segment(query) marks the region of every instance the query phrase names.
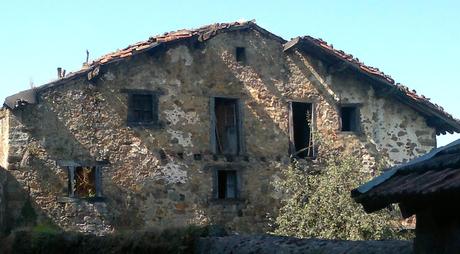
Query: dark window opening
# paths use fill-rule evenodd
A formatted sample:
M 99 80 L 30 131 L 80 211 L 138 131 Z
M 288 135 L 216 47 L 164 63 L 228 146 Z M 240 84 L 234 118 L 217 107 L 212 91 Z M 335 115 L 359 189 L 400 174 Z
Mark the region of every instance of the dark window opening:
M 128 123 L 133 124 L 153 124 L 158 121 L 157 104 L 157 99 L 156 95 L 152 94 L 129 94 L 128 115 Z
M 314 157 L 313 137 L 312 128 L 311 129 L 313 116 L 312 114 L 313 108 L 311 103 L 291 102 L 290 107 L 290 124 L 291 154 L 299 158 Z
M 243 47 L 236 47 L 236 61 L 242 63 L 246 63 L 246 55 L 245 48 Z
M 357 107 L 355 106 L 342 106 L 340 109 L 341 131 L 356 132 L 360 131 L 359 130 L 359 112 Z
M 238 99 L 218 98 L 214 98 L 214 115 L 215 121 L 214 125 L 215 139 L 215 151 L 219 154 L 227 154 L 236 155 L 240 153 L 240 139 L 239 141 L 240 133 L 240 124 L 238 103 Z
M 68 185 L 69 189 L 69 196 L 79 198 L 86 198 L 101 197 L 101 190 L 100 171 L 98 167 L 91 167 L 80 166 L 76 167 L 68 167 L 69 175 Z
M 217 173 L 218 177 L 217 186 L 217 195 L 218 199 L 232 199 L 237 198 L 237 177 L 236 170 L 218 170 Z

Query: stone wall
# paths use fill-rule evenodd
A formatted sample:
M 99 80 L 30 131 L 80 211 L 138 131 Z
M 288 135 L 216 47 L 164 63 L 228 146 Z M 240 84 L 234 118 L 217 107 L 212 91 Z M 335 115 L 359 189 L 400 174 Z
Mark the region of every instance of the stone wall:
M 41 92 L 39 105 L 29 105 L 13 112 L 9 125 L 9 173 L 31 202 L 37 213 L 37 223 L 48 220 L 65 229 L 102 234 L 125 228 L 160 228 L 180 226 L 187 224 L 224 224 L 228 229 L 243 232 L 264 232 L 268 226 L 267 216 L 276 216 L 280 194 L 274 190 L 270 183 L 279 176 L 279 170 L 288 165 L 288 100 L 313 102 L 315 110 L 315 128 L 325 139 L 332 140 L 337 149 L 354 151 L 361 155 L 368 168 L 372 170 L 380 159 L 385 158 L 391 163 L 398 163 L 423 153 L 435 146 L 434 130 L 427 126 L 420 115 L 390 98 L 378 98 L 370 85 L 346 72 L 329 75 L 321 61 L 297 51 L 285 53 L 280 42 L 268 38 L 254 31 L 235 31 L 217 35 L 205 43 L 179 43 L 168 48 L 140 55 L 101 68 L 98 78 L 90 83 L 85 76 Z M 210 145 L 210 99 L 213 95 L 240 98 L 243 106 L 242 112 L 245 152 L 239 156 L 229 157 L 213 154 Z M 93 203 L 85 200 L 63 201 L 68 192 L 68 169 L 62 166 L 61 161 L 101 162 L 103 199 Z M 145 89 L 159 92 L 159 125 L 148 128 L 127 126 L 127 95 L 123 89 Z M 238 200 L 218 200 L 212 194 L 214 169 L 229 167 L 238 170 L 241 188 Z M 340 133 L 339 128 L 338 104 L 345 101 L 361 103 L 361 116 L 364 133 Z M 234 47 L 246 47 L 247 63 L 235 62 Z
M 0 167 L 7 168 L 8 153 L 9 127 L 9 111 L 5 109 L 0 109 Z
M 6 173 L 4 169 L 0 167 L 0 238 L 6 230 L 6 208 L 7 206 L 6 201 L 5 191 L 6 183 Z
M 200 254 L 204 254 L 219 253 L 224 254 L 239 253 L 243 254 L 256 253 L 272 254 L 287 253 L 295 253 L 310 254 L 325 253 L 369 254 L 367 253 L 380 254 L 385 254 L 389 253 L 398 254 L 409 254 L 413 253 L 412 242 L 408 241 L 392 240 L 370 241 L 349 241 L 343 240 L 307 239 L 301 239 L 290 237 L 286 237 L 259 235 L 251 236 L 237 236 L 215 237 L 201 238 L 198 241 L 195 253 Z

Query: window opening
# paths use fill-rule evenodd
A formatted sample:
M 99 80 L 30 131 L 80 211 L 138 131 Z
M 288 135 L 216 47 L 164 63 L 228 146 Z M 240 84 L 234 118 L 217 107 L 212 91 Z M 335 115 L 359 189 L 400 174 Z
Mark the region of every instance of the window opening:
M 341 131 L 357 132 L 359 129 L 359 115 L 358 110 L 356 106 L 342 106 L 340 110 L 341 122 Z
M 68 169 L 69 178 L 68 179 L 68 193 L 69 197 L 83 198 L 102 197 L 101 186 L 101 182 L 100 171 L 99 167 L 95 166 L 69 166 Z
M 74 195 L 81 198 L 88 197 L 95 197 L 96 195 L 96 171 L 95 167 L 76 167 L 75 169 L 74 182 L 75 180 L 74 191 Z
M 240 152 L 240 144 L 239 137 L 240 133 L 239 126 L 238 101 L 237 99 L 219 98 L 214 98 L 214 104 L 215 124 L 214 128 L 215 134 L 215 151 L 220 154 L 230 154 L 235 155 Z
M 314 156 L 313 142 L 312 121 L 312 113 L 313 109 L 311 103 L 291 102 L 290 122 L 291 126 L 290 129 L 291 135 L 291 154 L 292 154 L 299 158 L 305 158 Z
M 218 195 L 217 195 L 219 199 L 227 199 L 236 198 L 237 196 L 237 182 L 236 171 L 234 170 L 218 170 Z
M 128 123 L 133 124 L 153 124 L 158 121 L 158 117 L 157 108 L 158 108 L 156 94 L 138 94 L 132 93 L 134 94 L 129 94 L 128 115 Z
M 246 55 L 245 48 L 243 47 L 236 47 L 236 61 L 242 63 L 246 63 Z

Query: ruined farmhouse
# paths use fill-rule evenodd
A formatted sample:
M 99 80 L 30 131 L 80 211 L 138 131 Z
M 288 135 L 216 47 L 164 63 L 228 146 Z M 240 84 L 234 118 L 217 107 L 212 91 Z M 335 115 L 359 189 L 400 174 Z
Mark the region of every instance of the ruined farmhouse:
M 360 155 L 366 167 L 373 168 L 381 157 L 393 164 L 402 163 L 436 148 L 436 134 L 460 131 L 460 122 L 424 97 L 395 82 L 392 78 L 319 39 L 306 36 L 287 41 L 248 21 L 211 25 L 193 30 L 182 30 L 150 38 L 85 64 L 81 70 L 66 74 L 60 73 L 56 81 L 7 97 L 0 114 L 0 228 L 6 230 L 47 220 L 66 230 L 103 234 L 122 229 L 164 228 L 194 224 L 222 224 L 228 229 L 243 232 L 262 232 L 268 227 L 267 215 L 276 215 L 281 196 L 270 184 L 279 177 L 280 169 L 288 165 L 292 155 L 307 163 L 314 163 L 321 148 L 314 145 L 316 136 L 332 141 L 336 149 L 352 151 Z

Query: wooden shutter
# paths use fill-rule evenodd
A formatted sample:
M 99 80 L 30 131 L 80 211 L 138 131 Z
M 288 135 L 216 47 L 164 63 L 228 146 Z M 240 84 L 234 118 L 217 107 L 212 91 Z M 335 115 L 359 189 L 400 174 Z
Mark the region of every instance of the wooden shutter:
M 243 115 L 244 110 L 244 106 L 243 102 L 239 99 L 238 101 L 237 99 L 237 106 L 238 110 L 237 110 L 238 134 L 237 132 L 238 138 L 238 154 L 240 155 L 245 153 L 246 151 L 244 134 L 243 121 L 244 113 Z
M 96 193 L 96 197 L 101 197 L 102 195 L 102 187 L 101 168 L 100 166 L 96 166 L 95 169 L 95 183 Z
M 74 197 L 75 195 L 75 178 L 74 180 L 75 168 L 77 168 L 73 166 L 69 166 L 68 169 L 69 180 L 69 184 L 68 185 L 69 189 L 68 193 L 69 197 Z
M 293 109 L 292 102 L 289 102 L 288 107 L 288 119 L 289 137 L 289 154 L 294 154 L 296 151 L 294 140 L 294 132 L 293 113 Z
M 216 133 L 216 125 L 215 106 L 215 97 L 211 97 L 210 100 L 209 104 L 210 120 L 210 149 L 213 154 L 216 154 L 217 152 Z
M 226 174 L 227 179 L 226 180 L 226 198 L 236 198 L 237 196 L 237 192 L 236 175 L 236 171 L 227 171 Z

